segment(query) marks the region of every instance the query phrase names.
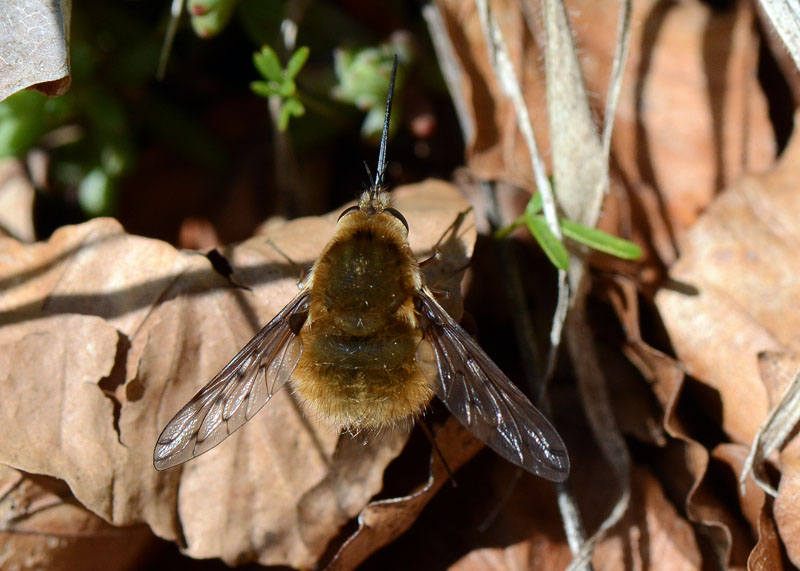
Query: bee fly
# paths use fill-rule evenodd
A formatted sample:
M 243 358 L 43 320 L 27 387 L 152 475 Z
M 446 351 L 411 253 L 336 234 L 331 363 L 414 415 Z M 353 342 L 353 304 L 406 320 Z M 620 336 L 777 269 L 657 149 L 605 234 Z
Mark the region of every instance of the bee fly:
M 419 415 L 436 393 L 455 417 L 477 437 L 509 461 L 549 480 L 564 481 L 570 472 L 567 450 L 555 429 L 436 300 L 425 282 L 408 242 L 408 225 L 402 214 L 394 209 L 383 185 L 389 117 L 397 63 L 395 58 L 386 106 L 385 120 L 374 184 L 361 197 L 358 205 L 346 209 L 340 216 L 334 236 L 314 264 L 301 291 L 256 336 L 170 420 L 156 442 L 153 464 L 158 471 L 178 465 L 215 447 L 257 413 L 286 382 L 313 411 L 333 425 L 353 431 L 390 427 Z

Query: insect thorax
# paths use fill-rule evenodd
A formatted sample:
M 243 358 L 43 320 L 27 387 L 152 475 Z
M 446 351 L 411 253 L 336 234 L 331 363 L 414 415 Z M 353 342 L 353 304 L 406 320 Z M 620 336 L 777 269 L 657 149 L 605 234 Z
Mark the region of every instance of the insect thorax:
M 404 236 L 395 226 L 396 222 L 387 213 L 370 216 L 353 213 L 354 223 L 344 224 L 315 266 L 312 293 L 312 320 L 330 318 L 342 334 L 361 336 L 377 333 L 390 326 L 398 311 L 406 321 L 414 319 L 408 312 L 416 288 L 418 267 Z

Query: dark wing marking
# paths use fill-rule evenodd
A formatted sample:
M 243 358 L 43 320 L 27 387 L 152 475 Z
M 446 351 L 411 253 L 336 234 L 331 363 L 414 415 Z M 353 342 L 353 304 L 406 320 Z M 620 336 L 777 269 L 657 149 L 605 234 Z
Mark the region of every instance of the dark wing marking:
M 298 334 L 307 316 L 309 295 L 307 289 L 299 294 L 259 332 L 246 345 L 219 373 L 186 404 L 165 427 L 158 439 L 154 451 L 154 466 L 158 471 L 183 463 L 213 448 L 253 417 L 286 382 L 294 371 L 302 352 L 302 343 Z
M 423 328 L 423 339 L 417 352 L 421 367 L 434 384 L 436 393 L 454 416 L 478 438 L 507 460 L 549 480 L 564 481 L 569 473 L 569 460 L 566 448 L 559 434 L 546 418 L 504 374 L 464 329 L 460 327 L 427 291 L 423 290 L 416 299 L 416 306 Z

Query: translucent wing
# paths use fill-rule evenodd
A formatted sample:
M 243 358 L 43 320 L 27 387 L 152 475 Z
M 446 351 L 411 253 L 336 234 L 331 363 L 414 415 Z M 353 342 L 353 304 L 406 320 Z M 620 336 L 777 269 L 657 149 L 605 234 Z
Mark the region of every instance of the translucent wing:
M 416 305 L 425 332 L 416 356 L 435 387 L 436 393 L 454 416 L 478 438 L 507 460 L 542 477 L 555 481 L 565 481 L 569 472 L 569 459 L 565 445 L 554 427 L 512 383 L 463 328 L 459 326 L 433 298 L 426 289 L 417 297 Z
M 296 367 L 302 352 L 302 344 L 298 333 L 307 317 L 309 292 L 304 289 L 277 315 L 204 387 L 184 406 L 166 426 L 159 437 L 154 450 L 154 466 L 158 471 L 180 464 L 213 448 L 253 417 L 286 382 Z

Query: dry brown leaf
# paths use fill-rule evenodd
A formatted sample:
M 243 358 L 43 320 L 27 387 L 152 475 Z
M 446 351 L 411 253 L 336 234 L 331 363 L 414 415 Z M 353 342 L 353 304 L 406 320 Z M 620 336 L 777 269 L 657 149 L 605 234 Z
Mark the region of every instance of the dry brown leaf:
M 380 488 L 383 469 L 401 449 L 405 436 L 397 433 L 372 442 L 359 453 L 346 452 L 337 432 L 305 416 L 288 391 L 279 392 L 260 415 L 218 448 L 180 468 L 157 474 L 151 464 L 156 436 L 172 415 L 270 318 L 296 293 L 297 271 L 272 244 L 301 264 L 310 264 L 332 234 L 339 212 L 324 216 L 273 225 L 269 233 L 224 250 L 237 282 L 251 289 L 241 290 L 215 271 L 206 256 L 176 251 L 167 244 L 126 234 L 114 220 L 104 219 L 58 230 L 49 242 L 27 246 L 9 239 L 0 241 L 0 275 L 5 276 L 0 298 L 0 356 L 5 403 L 0 409 L 0 420 L 10 427 L 0 445 L 0 463 L 64 480 L 81 504 L 116 526 L 145 521 L 159 537 L 186 542 L 185 552 L 194 557 L 221 557 L 231 564 L 250 560 L 301 567 L 313 565 L 344 522 L 353 517 Z M 411 248 L 423 256 L 467 205 L 454 187 L 443 182 L 429 181 L 397 191 L 396 204 L 409 220 Z M 460 270 L 471 253 L 474 231 L 471 219 L 466 219 L 448 245 L 451 265 Z
M 684 369 L 674 359 L 651 347 L 643 341 L 639 330 L 638 301 L 633 282 L 618 278 L 615 288 L 609 290 L 612 302 L 628 337 L 624 352 L 650 384 L 656 397 L 664 408 L 663 423 L 667 433 L 679 441 L 668 441 L 656 460 L 659 475 L 672 497 L 685 499 L 685 509 L 688 519 L 698 524 L 710 546 L 719 566 L 743 565 L 750 547 L 749 531 L 742 526 L 737 508 L 729 504 L 725 495 L 719 493 L 719 482 L 710 476 L 711 457 L 707 449 L 692 436 L 687 426 L 691 424 L 680 409 L 679 402 L 684 386 Z M 763 503 L 763 494 L 758 490 L 748 489 L 747 498 L 756 498 L 759 508 Z M 741 454 L 746 453 L 742 446 L 731 445 L 740 456 L 731 456 L 739 461 L 731 470 L 741 465 Z M 723 446 L 714 450 L 723 460 L 728 449 Z
M 791 434 L 790 439 L 780 450 L 780 461 L 781 479 L 774 505 L 774 516 L 778 532 L 784 543 L 789 558 L 795 566 L 800 566 L 800 518 L 797 512 L 797 502 L 800 498 L 800 439 L 797 435 L 797 425 L 782 427 Z M 781 394 L 797 372 L 798 354 L 794 352 L 770 356 L 769 376 L 765 374 L 765 385 L 768 389 L 772 402 L 780 398 Z
M 592 561 L 593 569 L 698 569 L 701 563 L 701 555 L 690 524 L 678 515 L 654 475 L 644 468 L 637 467 L 633 470 L 631 507 L 623 518 L 597 546 Z M 562 569 L 569 561 L 569 553 L 564 544 L 535 531 L 541 527 L 541 514 L 534 510 L 524 515 L 518 513 L 514 523 L 529 534 L 529 538 L 504 547 L 487 547 L 475 550 L 458 560 L 450 569 L 461 571 L 484 569 L 501 570 L 530 569 Z M 586 497 L 590 494 L 602 495 L 600 478 L 586 484 L 589 489 L 580 494 Z M 514 504 L 510 503 L 506 511 L 511 511 Z
M 67 570 L 81 568 L 93 568 L 136 569 L 141 567 L 143 557 L 157 540 L 148 527 L 143 525 L 121 528 L 112 526 L 76 503 L 64 482 L 48 477 L 25 474 L 6 466 L 0 466 L 0 515 L 3 525 L 0 541 L 4 546 L 0 561 L 3 569 L 41 568 L 51 570 Z
M 763 511 L 766 498 L 764 491 L 750 478 L 742 490 L 737 487 L 738 501 L 742 514 L 754 533 L 759 529 L 759 520 Z M 749 452 L 748 448 L 739 444 L 729 443 L 723 443 L 715 447 L 712 451 L 713 459 L 727 465 L 730 471 L 730 476 L 737 479 L 742 470 Z
M 735 9 L 717 10 L 703 3 L 666 4 L 661 1 L 634 3 L 632 48 L 615 128 L 612 152 L 632 189 L 643 185 L 657 188 L 667 222 L 679 239 L 720 189 L 744 173 L 763 170 L 772 164 L 776 150 L 765 97 L 757 79 L 758 42 L 753 25 L 754 16 L 752 4 L 738 2 Z M 595 32 L 585 38 L 587 57 L 584 69 L 606 68 L 613 52 L 609 34 L 602 33 L 610 16 L 603 16 L 600 3 L 584 2 L 580 5 L 587 11 L 582 21 Z M 587 82 L 596 88 L 595 74 L 587 70 Z
M 771 511 L 765 506 L 761 513 L 759 518 L 758 537 L 758 542 L 751 552 L 747 562 L 747 567 L 749 571 L 780 571 L 788 567 L 785 563 L 782 551 L 780 538 Z
M 330 571 L 355 569 L 373 553 L 386 545 L 407 531 L 417 518 L 422 510 L 439 490 L 451 477 L 438 454 L 433 453 L 431 457 L 431 468 L 428 481 L 408 496 L 376 501 L 367 505 L 358 516 L 359 529 L 346 540 L 328 567 Z M 456 471 L 483 448 L 483 444 L 475 438 L 457 421 L 453 417 L 449 417 L 447 422 L 436 435 L 435 440 L 439 450 L 446 454 L 447 465 L 452 472 Z
M 517 128 L 517 118 L 511 103 L 502 92 L 489 59 L 488 52 L 475 3 L 455 0 L 438 0 L 437 4 L 444 20 L 449 37 L 463 69 L 462 88 L 474 126 L 474 139 L 466 142 L 467 163 L 477 179 L 486 180 L 504 180 L 530 189 L 533 179 L 528 149 Z M 526 100 L 537 141 L 542 151 L 543 156 L 547 156 L 548 122 L 546 110 L 544 68 L 534 65 L 517 65 L 521 61 L 531 62 L 542 61 L 542 51 L 536 51 L 537 45 L 526 37 L 526 24 L 516 3 L 505 0 L 490 1 L 490 6 L 502 30 Z
M 800 209 L 795 189 L 800 163 L 800 145 L 795 136 L 775 168 L 764 175 L 745 178 L 721 195 L 688 234 L 684 255 L 671 271 L 672 278 L 697 289 L 696 295 L 664 290 L 658 294 L 656 301 L 677 354 L 689 373 L 714 391 L 721 403 L 721 427 L 734 442 L 749 446 L 768 411 L 767 394 L 759 370 L 759 354 L 764 351 L 796 351 L 800 342 L 800 319 L 792 309 L 800 292 L 795 244 L 800 236 L 794 213 Z M 781 494 L 776 502 L 776 519 L 782 538 L 796 537 L 796 515 L 781 511 L 779 505 L 793 505 L 796 467 L 782 457 Z M 789 551 L 795 563 L 800 560 L 800 554 Z M 781 519 L 777 513 L 786 513 L 787 518 Z
M 756 77 L 758 46 L 754 32 L 752 5 L 738 2 L 736 10 L 715 10 L 705 4 L 688 2 L 672 4 L 650 0 L 634 3 L 630 56 L 623 82 L 611 151 L 630 189 L 641 189 L 633 202 L 648 201 L 648 187 L 657 189 L 656 203 L 644 210 L 657 218 L 649 226 L 666 226 L 679 237 L 724 185 L 744 173 L 766 169 L 774 160 L 775 146 L 765 98 Z M 509 181 L 532 191 L 533 179 L 526 146 L 520 137 L 513 109 L 495 81 L 474 3 L 451 0 L 437 1 L 463 71 L 462 88 L 475 128 L 474 140 L 467 142 L 467 163 L 479 179 Z M 491 2 L 492 10 L 503 30 L 523 91 L 543 157 L 549 156 L 549 133 L 544 92 L 542 25 L 536 5 L 498 0 Z M 613 57 L 618 3 L 613 1 L 573 0 L 565 2 L 580 52 L 585 82 L 590 93 L 606 94 Z
M 768 395 L 770 412 L 763 422 L 751 445 L 749 455 L 740 475 L 740 483 L 744 484 L 751 477 L 766 492 L 773 496 L 778 495 L 768 475 L 764 474 L 764 463 L 776 450 L 780 450 L 796 430 L 800 416 L 800 354 L 792 352 L 762 352 L 758 357 L 760 375 Z
M 656 300 L 678 356 L 690 374 L 718 391 L 722 402 L 722 428 L 734 441 L 749 445 L 767 411 L 766 393 L 760 379 L 757 356 L 762 351 L 781 351 L 798 347 L 800 340 L 800 314 L 785 309 L 794 306 L 799 291 L 798 266 L 795 244 L 800 236 L 794 214 L 800 207 L 795 189 L 800 161 L 800 144 L 795 136 L 774 170 L 762 176 L 746 178 L 722 194 L 690 232 L 683 257 L 671 270 L 672 279 L 697 288 L 697 296 L 670 290 L 660 291 Z
M 671 502 L 665 497 L 663 489 L 654 475 L 647 469 L 634 467 L 632 478 L 632 490 L 631 507 L 624 518 L 612 531 L 606 541 L 599 544 L 593 559 L 594 569 L 698 569 L 701 565 L 701 555 L 691 525 L 677 513 Z
M 792 379 L 800 366 L 800 353 L 794 352 L 764 352 L 758 356 L 759 362 L 759 372 L 766 391 L 770 407 L 774 407 L 780 400 Z

